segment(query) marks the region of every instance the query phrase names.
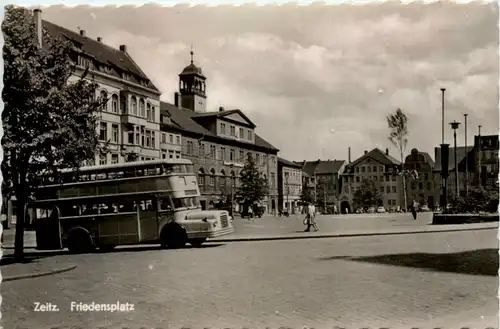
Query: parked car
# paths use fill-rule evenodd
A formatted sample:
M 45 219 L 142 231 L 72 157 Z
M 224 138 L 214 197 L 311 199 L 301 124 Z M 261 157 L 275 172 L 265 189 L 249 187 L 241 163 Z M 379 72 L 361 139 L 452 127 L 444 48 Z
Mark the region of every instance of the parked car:
M 376 208 L 374 207 L 369 207 L 366 212 L 367 213 L 375 213 L 376 212 Z
M 383 207 L 381 206 L 377 208 L 376 212 L 379 213 L 385 213 L 386 211 L 387 210 Z
M 422 212 L 426 212 L 430 211 L 429 207 L 426 205 L 424 205 L 420 207 L 420 211 Z

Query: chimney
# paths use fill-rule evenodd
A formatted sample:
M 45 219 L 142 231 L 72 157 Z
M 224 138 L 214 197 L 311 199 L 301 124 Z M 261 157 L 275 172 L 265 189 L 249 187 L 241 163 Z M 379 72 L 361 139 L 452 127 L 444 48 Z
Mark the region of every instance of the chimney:
M 42 19 L 41 15 L 42 11 L 41 9 L 34 9 L 33 13 L 35 24 L 36 31 L 38 40 L 39 46 L 42 47 L 42 38 L 43 34 L 42 31 Z
M 348 147 L 348 163 L 351 163 L 351 147 Z
M 388 157 L 389 154 L 389 150 L 390 149 L 386 148 L 386 152 L 385 152 Z
M 125 52 L 127 51 L 127 46 L 125 45 L 120 45 L 119 48 L 120 51 Z
M 86 36 L 86 31 L 84 30 L 80 30 L 80 35 L 82 36 Z
M 365 156 L 368 152 L 366 149 L 364 152 Z
M 224 110 L 224 107 L 220 106 L 222 107 L 219 107 L 219 112 L 224 112 L 225 108 Z
M 97 41 L 100 42 L 102 42 L 102 37 L 97 37 Z
M 174 97 L 174 103 L 176 107 L 179 107 L 179 102 L 180 94 L 177 92 L 175 92 Z

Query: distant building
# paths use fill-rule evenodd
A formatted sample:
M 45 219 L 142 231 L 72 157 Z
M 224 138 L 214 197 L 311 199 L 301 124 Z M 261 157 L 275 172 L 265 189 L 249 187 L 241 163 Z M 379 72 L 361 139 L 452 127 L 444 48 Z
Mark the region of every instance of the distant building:
M 305 174 L 303 180 L 303 184 L 312 186 L 314 199 L 315 200 L 318 211 L 323 212 L 327 211 L 329 212 L 338 211 L 340 205 L 339 201 L 340 187 L 340 178 L 345 166 L 347 162 L 344 160 L 319 160 L 313 161 L 294 162 L 302 164 L 302 170 Z
M 399 207 L 404 208 L 401 177 L 392 175 L 395 166 L 401 165 L 401 162 L 391 156 L 388 149 L 384 152 L 377 148 L 369 152 L 365 151 L 363 155 L 351 163 L 347 164 L 342 175 L 340 201 L 340 208 L 343 213 L 347 208 L 349 212 L 355 211 L 357 206 L 354 203 L 354 197 L 356 189 L 360 186 L 363 180 L 370 179 L 376 183 L 382 197 L 382 204 L 386 209 Z
M 301 165 L 278 157 L 278 210 L 285 210 L 292 214 L 298 211 L 302 190 L 302 170 Z
M 437 206 L 439 201 L 439 197 L 436 197 L 436 187 L 439 187 L 439 180 L 436 181 L 434 171 L 435 163 L 429 154 L 425 152 L 420 152 L 416 149 L 412 149 L 410 154 L 406 156 L 404 166 L 406 170 L 414 170 L 418 172 L 418 178 L 414 179 L 410 177 L 406 178 L 407 199 L 409 205 L 414 200 L 421 205 L 428 205 L 431 209 Z
M 498 150 L 499 144 L 498 139 L 498 135 L 490 135 L 486 136 L 474 136 L 474 145 L 466 148 L 463 146 L 457 146 L 457 161 L 459 184 L 459 192 L 462 197 L 466 192 L 466 183 L 470 188 L 489 185 L 494 186 L 498 183 L 499 165 Z M 438 200 L 442 200 L 441 155 L 441 151 L 440 147 L 435 147 L 435 160 L 434 177 L 436 184 L 435 194 Z M 449 150 L 448 168 L 449 175 L 447 181 L 447 186 L 448 194 L 453 195 L 456 190 L 455 167 L 455 150 L 452 146 Z M 467 160 L 467 174 L 466 176 L 465 164 Z
M 226 110 L 220 106 L 219 111 L 207 112 L 205 102 L 207 97 L 206 80 L 201 69 L 195 65 L 191 56 L 191 63 L 179 74 L 179 91 L 174 94 L 174 104 L 161 101 L 161 141 L 160 150 L 162 158 L 186 158 L 191 160 L 198 175 L 201 197 L 200 202 L 203 209 L 212 209 L 220 200 L 233 198 L 240 185 L 240 175 L 249 153 L 252 156 L 260 173 L 268 180 L 269 192 L 261 204 L 269 212 L 278 207 L 278 164 L 277 157 L 278 149 L 273 146 L 262 138 L 256 132 L 256 126 L 240 109 Z M 235 211 L 239 210 L 235 204 Z

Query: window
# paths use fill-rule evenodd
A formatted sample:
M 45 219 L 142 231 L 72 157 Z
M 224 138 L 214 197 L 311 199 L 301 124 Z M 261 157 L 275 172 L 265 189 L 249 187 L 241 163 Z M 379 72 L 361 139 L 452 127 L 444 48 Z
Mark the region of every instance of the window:
M 424 174 L 424 179 L 427 180 L 429 179 L 429 174 L 427 173 Z
M 132 109 L 132 113 L 133 115 L 137 115 L 137 100 L 135 96 L 132 96 L 131 103 Z
M 356 167 L 355 170 L 356 173 L 359 173 L 359 167 Z
M 171 144 L 175 143 L 174 142 L 173 136 L 174 138 L 173 134 L 169 134 L 169 143 Z
M 151 147 L 151 132 L 148 130 L 146 130 L 146 145 L 144 146 L 148 147 Z
M 121 97 L 120 100 L 120 106 L 121 112 L 122 114 L 126 114 L 127 112 L 127 104 L 126 99 L 125 97 Z
M 167 158 L 167 154 L 166 153 L 162 153 L 162 159 L 166 159 Z
M 361 172 L 364 173 L 365 171 L 365 167 L 361 167 Z
M 253 140 L 253 135 L 251 130 L 248 130 L 248 140 L 251 141 Z
M 169 159 L 173 159 L 174 157 L 174 151 L 173 150 L 169 150 L 168 153 L 168 157 Z
M 220 159 L 224 161 L 225 160 L 225 156 L 226 150 L 224 147 L 221 147 L 221 149 L 220 153 L 221 157 Z
M 204 177 L 204 172 L 203 168 L 200 168 L 198 174 L 198 185 L 201 187 L 203 187 L 205 182 Z
M 358 176 L 356 176 L 356 182 L 360 182 L 360 177 Z
M 145 103 L 143 99 L 141 98 L 139 102 L 139 107 L 140 113 L 138 114 L 142 117 L 146 116 L 145 115 Z M 148 106 L 149 108 L 149 104 L 148 102 Z
M 118 154 L 112 154 L 111 157 L 111 164 L 117 164 L 118 162 Z
M 194 150 L 193 149 L 193 142 L 191 141 L 187 141 L 187 149 L 186 154 L 188 155 L 192 155 Z
M 377 172 L 377 166 L 373 166 L 373 172 Z
M 134 132 L 135 131 L 131 130 L 127 132 L 128 136 L 128 144 L 133 145 L 134 143 Z
M 107 163 L 107 158 L 106 154 L 100 154 L 99 159 L 99 164 L 102 165 L 106 165 Z
M 210 152 L 209 157 L 215 159 L 216 155 L 216 146 L 214 145 L 210 145 Z
M 179 145 L 181 144 L 180 137 L 181 136 L 176 136 L 176 144 Z
M 156 140 L 155 135 L 156 135 L 155 131 L 152 131 L 151 134 L 151 146 L 152 148 L 156 148 Z
M 236 134 L 235 126 L 233 125 L 231 125 L 230 128 L 230 134 L 231 136 L 235 136 Z
M 177 159 L 181 158 L 181 153 L 179 151 L 175 151 L 175 156 Z
M 383 182 L 384 180 L 384 176 L 382 175 L 381 174 L 379 178 L 380 182 Z
M 112 97 L 112 112 L 114 113 L 118 113 L 119 104 L 118 97 L 116 94 L 113 94 Z
M 390 186 L 387 186 L 386 189 L 386 193 L 390 193 Z
M 220 126 L 220 131 L 221 129 L 220 133 L 222 134 L 226 134 L 226 132 L 225 123 L 221 123 Z
M 232 149 L 230 151 L 230 161 L 235 161 L 235 151 L 236 150 Z
M 107 111 L 108 107 L 107 109 L 107 92 L 104 90 L 103 89 L 100 93 L 100 101 L 102 102 L 101 109 L 101 110 L 106 111 Z
M 395 193 L 397 192 L 396 186 L 392 186 L 392 192 Z
M 384 172 L 384 166 L 379 166 L 379 170 L 380 172 Z
M 378 179 L 378 177 L 377 176 L 373 176 L 373 181 L 377 181 Z
M 145 146 L 145 128 L 143 127 L 140 128 L 141 140 L 141 146 Z
M 271 187 L 274 188 L 275 186 L 275 173 L 271 173 Z
M 212 168 L 210 171 L 210 181 L 209 185 L 211 186 L 215 186 L 215 170 Z
M 256 165 L 260 165 L 260 156 L 257 152 L 255 156 L 255 163 Z
M 226 182 L 225 171 L 222 169 L 220 173 L 220 186 L 225 186 Z
M 383 193 L 384 193 L 384 187 L 380 187 L 380 192 Z
M 103 122 L 100 123 L 99 140 L 103 141 L 107 141 L 107 123 Z
M 156 122 L 156 120 L 155 117 L 156 119 L 155 112 L 155 108 L 153 105 L 151 108 L 151 121 Z
M 239 153 L 239 158 L 238 160 L 239 162 L 244 161 L 244 151 L 240 150 Z
M 243 128 L 239 128 L 239 138 L 244 138 L 244 129 Z
M 113 124 L 112 127 L 112 142 L 114 143 L 118 143 L 118 135 L 119 137 L 118 130 L 118 125 Z
M 162 143 L 166 143 L 166 135 L 167 134 L 163 133 L 161 135 L 161 141 Z
M 392 176 L 392 181 L 395 182 L 396 180 L 396 176 Z
M 146 116 L 145 116 L 149 122 L 150 120 L 151 122 L 151 105 L 149 102 L 147 105 Z
M 369 166 L 365 167 L 367 168 L 367 172 L 370 173 L 371 171 L 371 167 Z

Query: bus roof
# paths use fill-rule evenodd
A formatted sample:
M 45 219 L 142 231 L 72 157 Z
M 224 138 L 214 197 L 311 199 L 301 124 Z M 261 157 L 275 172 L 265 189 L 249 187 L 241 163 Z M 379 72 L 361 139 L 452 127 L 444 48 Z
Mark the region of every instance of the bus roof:
M 133 162 L 129 162 L 118 164 L 101 165 L 89 166 L 84 166 L 79 169 L 80 172 L 95 171 L 99 171 L 104 170 L 102 171 L 133 167 L 136 168 L 147 166 L 165 164 L 192 164 L 192 161 L 188 159 L 162 159 L 160 160 L 138 161 Z M 76 170 L 69 168 L 60 170 L 61 174 L 62 173 L 74 172 Z

